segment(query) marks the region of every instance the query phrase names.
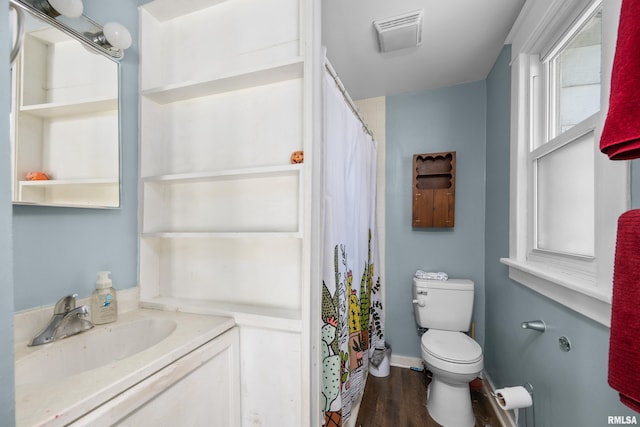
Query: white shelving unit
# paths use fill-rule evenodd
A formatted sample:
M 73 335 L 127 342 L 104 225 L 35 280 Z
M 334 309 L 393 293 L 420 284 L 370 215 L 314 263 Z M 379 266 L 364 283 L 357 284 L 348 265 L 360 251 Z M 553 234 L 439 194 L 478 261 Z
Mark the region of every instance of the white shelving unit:
M 47 205 L 52 204 L 85 207 L 93 207 L 97 206 L 114 207 L 119 199 L 119 181 L 116 179 L 110 179 L 91 178 L 87 179 L 48 180 L 38 181 L 19 181 L 18 200 L 25 204 L 32 203 L 43 204 Z
M 311 132 L 311 84 L 308 39 L 311 0 L 184 0 L 155 0 L 140 8 L 141 77 L 140 82 L 141 133 L 140 152 L 140 264 L 141 302 L 144 307 L 231 316 L 240 327 L 241 371 L 243 425 L 306 425 L 310 419 L 309 378 L 310 246 L 311 164 L 289 164 L 292 152 L 304 149 L 307 160 L 312 155 Z M 273 394 L 273 380 L 277 381 L 279 393 Z
M 104 98 L 89 100 L 82 100 L 77 102 L 51 103 L 27 105 L 22 106 L 21 113 L 27 114 L 42 118 L 51 118 L 88 115 L 102 112 L 117 111 L 118 107 L 118 99 L 117 98 Z
M 18 203 L 94 207 L 119 207 L 118 65 L 110 59 L 92 53 L 83 48 L 80 43 L 46 24 L 29 21 L 29 25 L 15 75 L 16 85 L 13 120 L 15 129 L 13 159 L 14 201 Z M 33 171 L 43 171 L 52 178 L 48 181 L 25 181 L 26 174 Z
M 254 67 L 235 71 L 230 74 L 220 76 L 213 79 L 175 83 L 160 87 L 153 88 L 143 91 L 143 96 L 163 104 L 201 97 L 275 83 L 283 81 L 301 78 L 303 73 L 303 58 L 297 57 L 290 60 L 282 61 L 265 66 Z

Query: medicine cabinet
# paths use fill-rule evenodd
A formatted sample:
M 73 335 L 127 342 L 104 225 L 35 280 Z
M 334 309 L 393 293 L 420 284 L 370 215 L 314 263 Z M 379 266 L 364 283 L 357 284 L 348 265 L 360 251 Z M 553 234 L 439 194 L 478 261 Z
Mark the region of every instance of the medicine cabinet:
M 85 48 L 81 42 L 29 14 L 25 14 L 25 30 L 23 48 L 14 66 L 12 76 L 12 149 L 13 201 L 18 204 L 113 208 L 120 206 L 119 115 L 118 110 L 119 78 L 119 64 L 112 59 Z
M 454 227 L 455 211 L 455 186 L 456 164 L 456 151 L 439 153 L 417 154 L 413 155 L 413 218 L 412 223 L 413 227 Z

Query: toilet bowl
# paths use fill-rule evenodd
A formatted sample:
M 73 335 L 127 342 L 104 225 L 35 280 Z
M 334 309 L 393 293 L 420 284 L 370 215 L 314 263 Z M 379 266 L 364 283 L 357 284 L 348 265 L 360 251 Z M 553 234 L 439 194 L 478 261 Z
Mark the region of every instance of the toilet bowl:
M 483 359 L 482 350 L 479 344 L 463 332 L 469 329 L 473 304 L 474 284 L 471 280 L 457 279 L 443 281 L 414 278 L 413 294 L 414 312 L 418 326 L 429 329 L 421 336 L 422 357 L 427 369 L 432 372 L 432 379 L 427 392 L 427 410 L 432 419 L 445 427 L 473 427 L 475 423 L 471 402 L 469 383 L 479 375 L 483 368 Z
M 463 333 L 458 332 L 434 330 L 432 329 L 423 334 L 421 341 L 422 357 L 428 370 L 432 372 L 432 380 L 427 391 L 427 409 L 432 419 L 445 427 L 473 427 L 475 423 L 468 384 L 479 375 L 483 368 L 482 350 L 478 343 Z

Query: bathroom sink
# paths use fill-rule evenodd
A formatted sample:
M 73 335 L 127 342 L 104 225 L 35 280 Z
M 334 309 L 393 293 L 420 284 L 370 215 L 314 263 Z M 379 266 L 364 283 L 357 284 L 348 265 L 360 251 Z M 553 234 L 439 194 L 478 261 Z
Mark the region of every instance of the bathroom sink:
M 16 361 L 15 369 L 16 385 L 22 385 L 47 383 L 93 369 L 101 367 L 144 351 L 165 339 L 176 329 L 176 322 L 170 319 L 149 318 L 96 327 L 86 332 L 42 346 L 34 347 L 34 351 Z

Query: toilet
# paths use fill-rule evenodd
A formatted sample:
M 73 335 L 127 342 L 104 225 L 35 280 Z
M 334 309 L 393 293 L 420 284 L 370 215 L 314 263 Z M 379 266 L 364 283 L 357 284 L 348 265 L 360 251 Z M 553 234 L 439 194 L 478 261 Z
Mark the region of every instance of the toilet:
M 475 423 L 470 396 L 469 383 L 479 375 L 483 368 L 483 357 L 480 345 L 464 333 L 469 329 L 472 315 L 474 294 L 474 281 L 463 279 L 434 280 L 414 278 L 413 289 L 413 302 L 416 321 L 419 326 L 428 329 L 421 337 L 422 358 L 427 368 L 434 375 L 427 391 L 427 409 L 431 417 L 444 427 L 473 427 Z

